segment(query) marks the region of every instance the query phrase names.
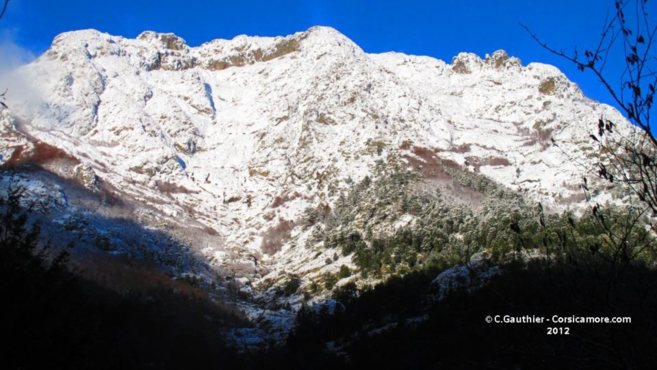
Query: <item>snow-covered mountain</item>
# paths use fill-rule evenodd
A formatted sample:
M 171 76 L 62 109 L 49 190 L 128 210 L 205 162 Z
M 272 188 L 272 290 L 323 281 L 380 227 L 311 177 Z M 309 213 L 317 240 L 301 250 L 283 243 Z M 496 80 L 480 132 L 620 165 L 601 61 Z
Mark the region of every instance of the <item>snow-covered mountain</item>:
M 99 198 L 93 202 L 60 184 L 58 202 L 79 212 L 100 212 L 109 219 L 126 218 L 164 234 L 189 247 L 205 266 L 201 268 L 189 262 L 179 265 L 210 280 L 230 276 L 243 292 L 258 294 L 293 273 L 302 277 L 304 285 L 314 277 L 352 263 L 347 255 L 325 262 L 335 252 L 312 244 L 311 229 L 301 226 L 309 209 L 329 213 L 339 197 L 367 176 L 374 177 L 377 166 L 418 172 L 427 186 L 443 190 L 459 203 L 474 197 L 454 186 L 452 169 L 478 173 L 553 210 L 578 209 L 585 203 L 580 187 L 583 167 L 595 163 L 589 135 L 599 117 L 626 122 L 612 107 L 589 100 L 555 67 L 537 63 L 526 64 L 500 50 L 483 58 L 463 52 L 448 63 L 433 58 L 396 53 L 368 54 L 333 28 L 315 27 L 283 38 L 237 36 L 231 40 L 215 40 L 193 48 L 173 34 L 145 32 L 132 40 L 91 30 L 69 32 L 57 36 L 47 52 L 15 72 L 31 83 L 38 99 L 22 100 L 8 93 L 10 111 L 3 110 L 1 162 L 5 167 L 32 161 L 58 177 L 80 185 Z M 110 245 L 125 242 L 122 227 L 108 227 L 102 235 Z M 23 172 L 23 182 L 33 181 L 32 190 L 37 193 L 49 184 L 45 175 L 35 178 Z M 413 222 L 413 215 L 401 215 L 395 227 Z M 72 216 L 64 210 L 56 215 L 62 225 Z

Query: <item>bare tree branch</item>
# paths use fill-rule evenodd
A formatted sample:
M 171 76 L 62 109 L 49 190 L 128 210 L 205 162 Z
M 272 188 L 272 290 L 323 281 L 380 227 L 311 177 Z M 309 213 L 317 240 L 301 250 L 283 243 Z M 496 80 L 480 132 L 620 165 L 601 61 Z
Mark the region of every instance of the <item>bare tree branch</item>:
M 4 0 L 4 3 L 1 11 L 0 12 L 0 17 L 1 19 L 4 15 L 7 9 L 8 5 L 10 1 L 11 0 Z
M 609 93 L 613 100 L 625 116 L 637 129 L 618 128 L 615 123 L 602 116 L 599 120 L 596 134 L 591 136 L 599 150 L 600 157 L 596 172 L 602 178 L 616 186 L 620 184 L 651 210 L 653 215 L 657 217 L 657 139 L 652 129 L 651 120 L 657 86 L 657 56 L 655 52 L 657 45 L 657 25 L 651 22 L 647 6 L 648 0 L 613 0 L 614 14 L 604 22 L 598 43 L 593 49 L 584 49 L 583 53 L 576 50 L 571 54 L 553 47 L 539 37 L 525 25 L 521 25 L 540 46 L 551 53 L 575 65 L 579 70 L 592 72 Z M 613 58 L 625 67 L 622 75 L 612 78 L 605 71 L 608 61 Z M 620 77 L 620 87 L 614 88 L 614 81 Z M 657 233 L 657 224 L 651 226 Z

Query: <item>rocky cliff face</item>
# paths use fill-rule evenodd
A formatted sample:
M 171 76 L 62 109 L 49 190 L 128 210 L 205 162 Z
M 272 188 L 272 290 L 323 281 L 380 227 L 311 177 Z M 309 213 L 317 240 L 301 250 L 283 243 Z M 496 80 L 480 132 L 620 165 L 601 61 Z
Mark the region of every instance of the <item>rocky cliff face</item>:
M 555 67 L 536 63 L 527 65 L 499 50 L 484 58 L 463 52 L 449 63 L 431 58 L 394 53 L 368 54 L 333 28 L 317 27 L 293 35 L 273 38 L 239 36 L 231 40 L 215 40 L 193 48 L 176 35 L 145 32 L 133 40 L 89 30 L 65 33 L 56 37 L 48 52 L 16 72 L 29 80 L 42 98 L 39 102 L 9 100 L 12 112 L 2 111 L 2 165 L 42 145 L 54 149 L 42 156 L 47 169 L 105 198 L 97 207 L 107 207 L 106 199 L 120 199 L 124 217 L 168 234 L 191 248 L 207 265 L 203 278 L 208 280 L 228 278 L 246 294 L 262 294 L 291 274 L 301 277 L 301 286 L 326 272 L 336 271 L 343 265 L 352 266 L 350 256 L 332 258 L 336 252 L 317 244 L 307 223 L 308 214 L 330 214 L 339 198 L 364 179 L 395 171 L 410 171 L 419 174 L 423 191 L 439 189 L 459 203 L 477 207 L 480 194 L 454 186 L 454 172 L 477 173 L 552 210 L 577 209 L 584 203 L 579 186 L 583 169 L 595 155 L 589 139 L 591 125 L 602 116 L 617 122 L 625 122 L 613 108 L 591 101 Z M 399 214 L 390 229 L 413 223 L 413 214 Z M 79 211 L 87 203 L 67 199 Z M 109 232 L 108 241 L 121 239 Z

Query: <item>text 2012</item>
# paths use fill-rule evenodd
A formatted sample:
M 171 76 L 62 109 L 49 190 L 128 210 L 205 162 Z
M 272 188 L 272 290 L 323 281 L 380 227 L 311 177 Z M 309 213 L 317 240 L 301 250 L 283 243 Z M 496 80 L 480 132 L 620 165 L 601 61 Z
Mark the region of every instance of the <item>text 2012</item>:
M 570 328 L 568 327 L 547 327 L 547 335 L 570 335 Z

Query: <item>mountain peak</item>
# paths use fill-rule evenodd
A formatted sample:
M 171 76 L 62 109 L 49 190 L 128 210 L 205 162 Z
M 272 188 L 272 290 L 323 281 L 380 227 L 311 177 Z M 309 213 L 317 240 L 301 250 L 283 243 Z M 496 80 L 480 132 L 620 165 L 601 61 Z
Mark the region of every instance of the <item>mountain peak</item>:
M 336 29 L 332 27 L 328 26 L 316 25 L 318 26 L 313 26 L 308 29 L 303 33 L 307 35 L 311 34 L 328 39 L 348 39 L 344 34 L 340 32 Z
M 302 33 L 300 39 L 307 50 L 310 49 L 319 54 L 326 53 L 331 53 L 360 54 L 364 53 L 362 49 L 349 38 L 334 28 L 326 26 L 315 26 Z
M 452 67 L 452 71 L 462 74 L 468 74 L 473 72 L 481 68 L 483 64 L 483 61 L 477 54 L 468 52 L 461 52 L 453 58 L 451 63 Z
M 160 33 L 152 31 L 144 31 L 136 38 L 139 40 L 158 43 L 163 46 L 167 49 L 172 50 L 182 50 L 188 47 L 185 40 L 178 36 L 173 33 Z
M 451 64 L 453 72 L 461 74 L 467 74 L 475 72 L 483 68 L 492 68 L 497 70 L 510 69 L 517 69 L 523 66 L 519 58 L 510 56 L 505 50 L 500 49 L 490 54 L 486 54 L 484 60 L 475 53 L 467 52 L 461 52 L 453 58 Z
M 494 52 L 490 55 L 486 54 L 484 62 L 487 65 L 496 69 L 514 68 L 518 68 L 522 66 L 520 59 L 516 57 L 510 56 L 505 50 L 499 49 Z
M 55 47 L 63 45 L 79 45 L 83 46 L 88 43 L 92 41 L 99 40 L 108 40 L 113 37 L 107 33 L 102 32 L 95 29 L 84 29 L 74 31 L 64 32 L 56 36 L 53 40 L 51 47 Z

